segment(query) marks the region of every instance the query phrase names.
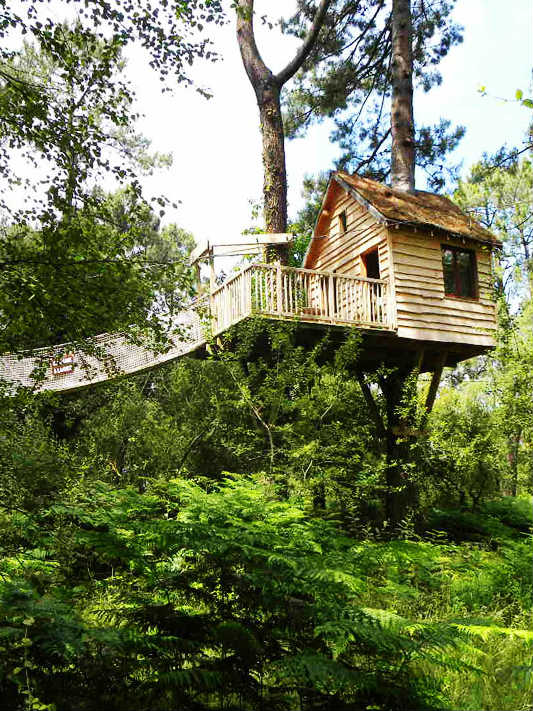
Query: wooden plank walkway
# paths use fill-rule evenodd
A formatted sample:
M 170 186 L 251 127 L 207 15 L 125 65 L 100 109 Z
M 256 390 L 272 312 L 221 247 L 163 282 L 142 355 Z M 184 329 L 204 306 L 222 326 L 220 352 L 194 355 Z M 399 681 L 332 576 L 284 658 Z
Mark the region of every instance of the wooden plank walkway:
M 77 352 L 69 343 L 19 354 L 5 354 L 0 357 L 0 378 L 16 384 L 41 390 L 67 391 L 94 384 L 122 375 L 139 372 L 176 359 L 203 346 L 210 340 L 244 319 L 253 316 L 327 325 L 345 325 L 369 330 L 394 331 L 394 311 L 391 303 L 388 282 L 384 280 L 366 279 L 349 275 L 286 267 L 275 264 L 250 264 L 209 294 L 196 300 L 174 320 L 173 327 L 178 331 L 166 353 L 155 353 L 144 347 L 129 343 L 123 334 L 105 334 L 95 337 L 94 343 L 98 350 L 98 357 Z M 33 375 L 37 367 L 44 371 L 44 378 L 37 383 Z

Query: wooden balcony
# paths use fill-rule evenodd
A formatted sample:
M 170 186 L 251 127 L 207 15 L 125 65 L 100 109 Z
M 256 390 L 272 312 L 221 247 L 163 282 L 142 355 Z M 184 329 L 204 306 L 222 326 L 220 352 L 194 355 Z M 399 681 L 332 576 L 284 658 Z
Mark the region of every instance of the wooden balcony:
M 212 292 L 209 298 L 212 334 L 217 335 L 244 318 L 255 315 L 284 320 L 297 320 L 309 323 L 354 326 L 366 329 L 393 330 L 394 326 L 393 310 L 391 305 L 388 281 L 362 278 L 350 275 L 287 267 L 276 264 L 251 264 Z

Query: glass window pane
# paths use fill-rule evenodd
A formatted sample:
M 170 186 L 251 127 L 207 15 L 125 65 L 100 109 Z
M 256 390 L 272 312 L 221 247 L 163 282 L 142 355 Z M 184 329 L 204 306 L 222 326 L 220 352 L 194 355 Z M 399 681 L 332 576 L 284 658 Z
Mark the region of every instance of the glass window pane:
M 477 291 L 475 261 L 475 253 L 468 250 L 465 250 L 454 247 L 446 247 L 442 246 L 442 257 L 445 295 L 456 296 L 466 298 L 477 298 Z
M 457 281 L 459 296 L 468 297 L 474 297 L 473 261 L 473 257 L 472 253 L 458 250 L 456 253 L 457 267 Z
M 450 249 L 442 249 L 442 256 L 444 280 L 445 294 L 455 294 L 456 290 L 456 285 L 454 263 L 454 252 Z

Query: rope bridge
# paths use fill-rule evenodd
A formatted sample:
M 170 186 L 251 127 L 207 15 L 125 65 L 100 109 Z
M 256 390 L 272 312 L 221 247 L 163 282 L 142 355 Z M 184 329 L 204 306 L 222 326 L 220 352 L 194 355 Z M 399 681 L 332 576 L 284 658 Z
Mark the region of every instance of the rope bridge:
M 194 351 L 233 325 L 246 318 L 255 315 L 284 320 L 297 320 L 308 323 L 355 326 L 367 329 L 393 330 L 392 311 L 390 307 L 387 280 L 366 279 L 346 274 L 338 274 L 266 264 L 251 264 L 206 296 L 196 300 L 177 316 L 173 324 L 178 334 L 171 339 L 170 346 L 164 353 L 158 353 L 140 345 L 133 344 L 122 334 L 103 334 L 92 339 L 98 356 L 76 351 L 70 344 L 38 349 L 25 354 L 5 354 L 0 357 L 0 379 L 38 390 L 67 391 L 94 384 L 122 375 L 131 374 L 169 362 Z M 44 373 L 44 378 L 36 379 L 35 374 L 40 368 Z

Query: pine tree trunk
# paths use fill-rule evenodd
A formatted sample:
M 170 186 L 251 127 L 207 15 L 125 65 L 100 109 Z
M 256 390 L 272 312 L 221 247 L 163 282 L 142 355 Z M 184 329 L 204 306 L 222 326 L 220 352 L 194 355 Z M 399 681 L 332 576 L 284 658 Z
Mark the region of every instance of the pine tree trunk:
M 287 192 L 286 165 L 284 145 L 284 134 L 280 102 L 280 93 L 278 88 L 272 83 L 261 92 L 261 98 L 258 102 L 260 117 L 263 148 L 264 190 L 264 215 L 267 232 L 282 233 L 286 231 L 287 225 Z
M 413 72 L 412 41 L 411 0 L 393 0 L 392 21 L 392 95 L 391 118 L 392 145 L 391 162 L 391 184 L 393 188 L 409 192 L 414 190 L 415 153 L 413 103 L 413 87 L 412 76 Z
M 387 519 L 393 530 L 397 527 L 405 515 L 406 509 L 405 474 L 403 465 L 407 459 L 406 443 L 398 437 L 394 430 L 402 425 L 397 408 L 401 402 L 406 381 L 408 376 L 408 372 L 394 372 L 381 380 L 381 390 L 385 398 L 387 417 L 387 427 L 385 433 L 387 457 L 385 505 Z
M 273 81 L 260 91 L 258 99 L 262 139 L 262 151 L 264 176 L 263 191 L 265 229 L 267 233 L 285 233 L 287 229 L 287 189 L 286 166 L 284 143 L 284 133 L 280 101 L 280 91 Z M 285 245 L 279 245 L 265 252 L 267 261 L 277 260 L 284 264 L 288 262 L 288 251 Z
M 409 461 L 410 449 L 409 439 L 397 435 L 399 428 L 406 423 L 402 420 L 398 410 L 402 400 L 406 383 L 411 371 L 407 369 L 391 373 L 380 381 L 382 392 L 385 398 L 387 419 L 387 425 L 385 434 L 386 444 L 386 483 L 387 487 L 385 498 L 386 517 L 393 532 L 406 515 L 414 495 L 413 489 L 406 471 L 406 465 Z

